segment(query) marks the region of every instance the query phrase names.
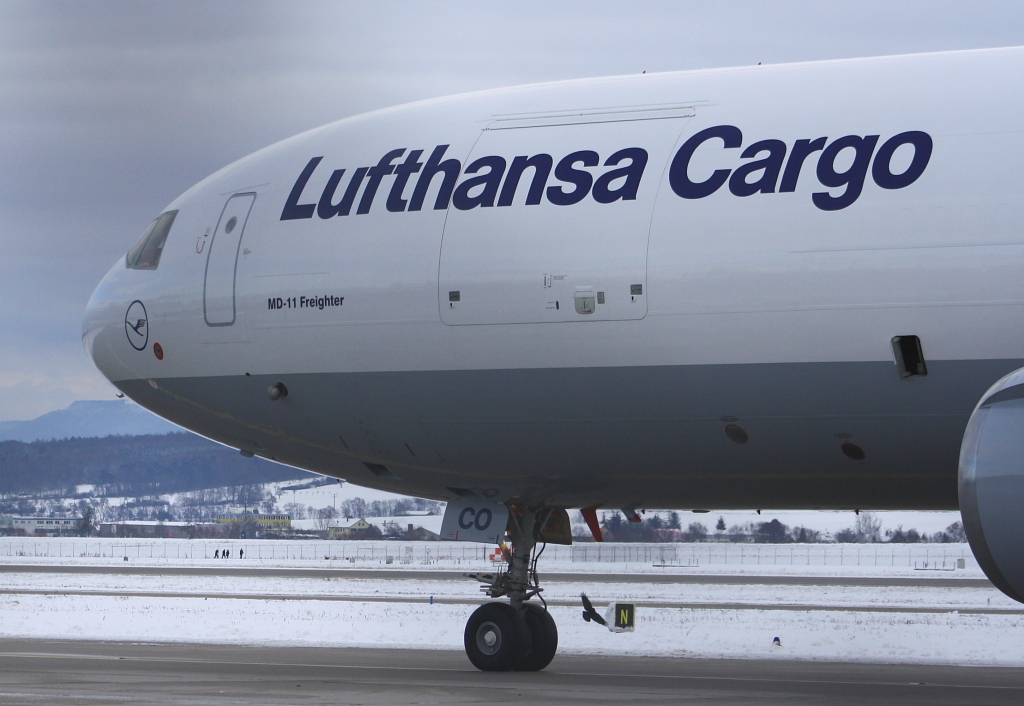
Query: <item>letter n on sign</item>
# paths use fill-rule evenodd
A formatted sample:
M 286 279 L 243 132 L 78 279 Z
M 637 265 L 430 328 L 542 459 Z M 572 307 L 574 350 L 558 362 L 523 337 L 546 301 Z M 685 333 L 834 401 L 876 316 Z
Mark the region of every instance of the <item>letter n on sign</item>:
M 613 602 L 609 606 L 605 616 L 609 630 L 616 633 L 633 632 L 635 628 L 636 607 L 635 603 Z

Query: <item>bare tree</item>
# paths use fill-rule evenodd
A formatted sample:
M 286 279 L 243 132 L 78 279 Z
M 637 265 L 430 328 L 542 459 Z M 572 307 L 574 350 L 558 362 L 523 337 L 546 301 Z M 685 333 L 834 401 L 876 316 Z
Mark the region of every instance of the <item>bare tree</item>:
M 83 535 L 91 535 L 95 530 L 94 520 L 95 518 L 95 508 L 83 499 L 79 504 L 78 510 L 79 514 L 79 518 L 76 523 L 78 531 Z
M 404 538 L 407 532 L 397 523 L 393 521 L 383 523 L 383 535 L 388 538 L 399 539 Z
M 961 522 L 957 521 L 947 527 L 946 530 L 935 533 L 931 538 L 931 542 L 949 543 L 960 542 L 958 543 L 967 542 L 966 533 Z
M 345 499 L 341 504 L 341 510 L 346 519 L 364 517 L 368 516 L 368 506 L 365 500 L 359 497 Z
M 688 541 L 695 542 L 702 542 L 706 540 L 708 532 L 707 527 L 702 523 L 694 522 L 689 524 L 687 529 L 684 535 Z
M 292 502 L 294 503 L 289 503 L 284 506 L 285 512 L 294 520 L 306 519 L 307 515 L 306 507 L 303 503 Z
M 316 510 L 316 526 L 319 531 L 326 531 L 335 525 L 338 514 L 334 507 L 328 506 Z
M 872 513 L 868 512 L 862 512 L 857 517 L 855 525 L 856 532 L 858 536 L 858 541 L 866 543 L 882 542 L 882 520 Z

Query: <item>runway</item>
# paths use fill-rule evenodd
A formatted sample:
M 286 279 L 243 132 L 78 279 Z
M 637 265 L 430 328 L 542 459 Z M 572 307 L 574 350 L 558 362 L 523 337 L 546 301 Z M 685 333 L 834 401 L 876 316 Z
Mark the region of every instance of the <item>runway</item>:
M 543 582 L 676 584 L 807 586 L 877 587 L 994 588 L 985 578 L 952 578 L 929 576 L 914 577 L 894 576 L 873 577 L 859 576 L 808 576 L 731 574 L 587 573 L 542 573 Z M 430 570 L 318 569 L 293 569 L 273 567 L 239 567 L 213 566 L 208 567 L 104 566 L 21 564 L 0 564 L 0 573 L 96 574 L 107 575 L 190 576 L 210 576 L 248 578 L 322 578 L 397 580 L 450 580 L 463 578 L 463 572 Z
M 216 645 L 16 640 L 0 640 L 0 704 L 132 704 L 138 706 L 196 704 L 537 704 L 708 703 L 724 706 L 735 704 L 931 704 L 958 705 L 1019 704 L 1024 698 L 1024 671 L 1018 669 L 799 662 L 775 660 L 712 660 L 557 656 L 548 670 L 538 673 L 482 673 L 473 669 L 463 653 L 450 651 L 224 646 Z

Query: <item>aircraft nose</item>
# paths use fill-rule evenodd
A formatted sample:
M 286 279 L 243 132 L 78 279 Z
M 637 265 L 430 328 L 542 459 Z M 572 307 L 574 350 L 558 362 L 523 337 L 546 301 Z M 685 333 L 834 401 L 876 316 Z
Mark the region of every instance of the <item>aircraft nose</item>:
M 148 316 L 142 301 L 136 301 L 126 276 L 124 261 L 120 260 L 111 269 L 97 286 L 86 307 L 82 322 L 83 344 L 94 364 L 107 379 L 114 383 L 135 376 L 126 355 L 131 349 L 142 351 L 148 346 Z
M 168 280 L 157 271 L 166 242 L 179 210 L 164 211 L 153 221 L 133 248 L 115 263 L 97 287 L 87 305 L 82 324 L 83 344 L 97 368 L 116 386 L 121 381 L 152 377 L 154 363 L 163 360 L 163 350 L 151 337 L 151 312 L 146 307 L 167 308 L 165 287 Z M 144 356 L 139 354 L 150 349 L 156 355 Z

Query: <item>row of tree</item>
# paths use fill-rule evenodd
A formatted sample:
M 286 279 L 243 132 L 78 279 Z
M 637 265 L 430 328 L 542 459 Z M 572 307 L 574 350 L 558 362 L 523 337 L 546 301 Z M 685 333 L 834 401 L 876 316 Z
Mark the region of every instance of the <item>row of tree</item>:
M 225 447 L 191 433 L 174 433 L 163 435 L 115 436 L 100 438 L 76 438 L 26 443 L 17 441 L 0 442 L 0 499 L 10 495 L 43 494 L 58 498 L 80 497 L 77 486 L 92 485 L 92 496 L 135 497 L 295 479 L 313 479 L 316 475 L 256 458 L 246 458 Z
M 693 522 L 683 529 L 678 512 L 671 512 L 666 519 L 655 513 L 639 522 L 629 522 L 619 513 L 602 513 L 601 519 L 606 541 L 627 542 L 720 542 L 781 544 L 788 543 L 874 543 L 878 542 L 901 543 L 933 542 L 940 543 L 966 542 L 966 535 L 960 522 L 954 522 L 944 530 L 928 535 L 913 529 L 904 530 L 901 526 L 883 532 L 881 519 L 869 512 L 859 513 L 854 524 L 837 532 L 833 535 L 802 526 L 791 527 L 776 519 L 727 527 L 724 518 L 720 516 L 713 532 L 703 523 Z M 575 531 L 578 536 L 585 537 L 590 533 L 582 524 L 583 518 L 579 515 Z
M 337 525 L 343 520 L 367 517 L 392 517 L 440 514 L 444 506 L 437 501 L 415 498 L 401 498 L 367 501 L 360 497 L 345 499 L 337 508 L 330 506 L 320 508 L 296 502 L 280 505 L 279 501 L 288 494 L 284 491 L 277 497 L 263 484 L 256 483 L 196 490 L 178 494 L 169 501 L 166 496 L 150 495 L 135 497 L 119 504 L 111 504 L 107 497 L 95 497 L 72 502 L 55 498 L 33 500 L 24 496 L 0 501 L 0 513 L 13 515 L 64 518 L 81 516 L 82 508 L 88 506 L 94 523 L 140 521 L 184 522 L 200 524 L 216 522 L 220 518 L 242 511 L 269 514 L 287 514 L 295 520 L 313 519 L 318 521 L 318 529 L 324 530 Z
M 430 515 L 441 514 L 445 504 L 436 501 L 418 498 L 407 498 L 366 501 L 360 497 L 347 499 L 339 504 L 339 514 L 347 519 L 370 517 L 393 517 L 425 514 Z

